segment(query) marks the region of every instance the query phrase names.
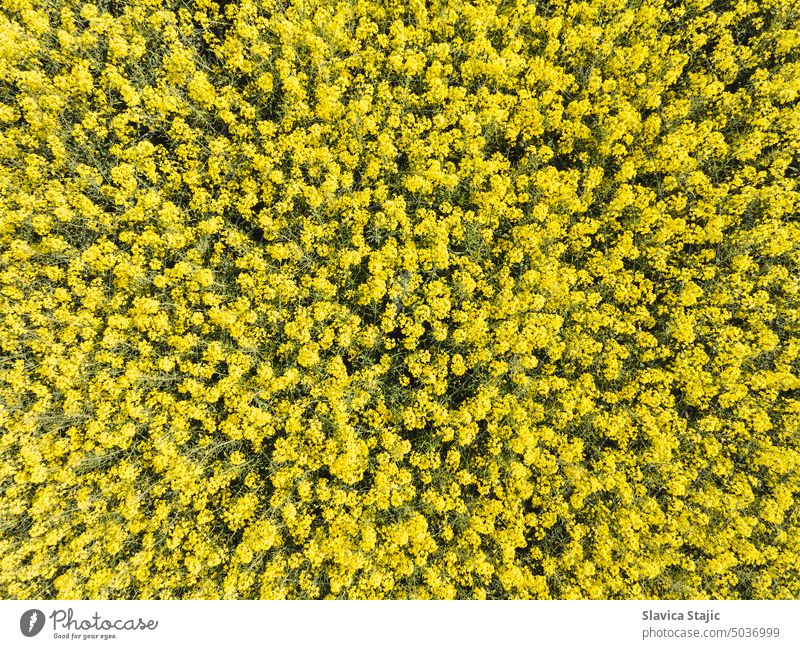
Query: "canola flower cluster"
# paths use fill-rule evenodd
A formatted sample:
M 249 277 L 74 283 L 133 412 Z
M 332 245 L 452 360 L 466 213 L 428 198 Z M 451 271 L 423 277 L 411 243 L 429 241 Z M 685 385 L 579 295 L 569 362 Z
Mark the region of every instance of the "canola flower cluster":
M 9 598 L 800 598 L 800 29 L 797 0 L 31 0 L 0 0 L 0 595 Z

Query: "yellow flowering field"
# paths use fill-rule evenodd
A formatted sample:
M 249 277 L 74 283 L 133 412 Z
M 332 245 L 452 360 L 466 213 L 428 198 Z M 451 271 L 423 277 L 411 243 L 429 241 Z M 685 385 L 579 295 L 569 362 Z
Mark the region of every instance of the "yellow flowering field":
M 9 599 L 309 598 L 800 598 L 800 3 L 795 0 L 0 0 L 0 596 Z

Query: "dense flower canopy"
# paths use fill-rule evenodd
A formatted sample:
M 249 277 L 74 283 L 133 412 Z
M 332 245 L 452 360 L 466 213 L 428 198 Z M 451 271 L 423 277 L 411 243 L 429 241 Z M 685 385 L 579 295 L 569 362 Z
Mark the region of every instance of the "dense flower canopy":
M 800 56 L 800 5 L 794 0 L 492 0 L 240 0 L 0 0 L 0 596 L 20 598 L 800 598 Z

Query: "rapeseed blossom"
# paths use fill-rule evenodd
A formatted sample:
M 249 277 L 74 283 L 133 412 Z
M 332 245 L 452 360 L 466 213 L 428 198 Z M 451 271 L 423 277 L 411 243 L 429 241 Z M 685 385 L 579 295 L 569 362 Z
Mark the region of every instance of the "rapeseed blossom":
M 587 1 L 468 0 L 236 0 L 0 0 L 0 596 L 11 598 L 800 598 L 800 279 L 800 117 L 800 14 L 791 0 Z

